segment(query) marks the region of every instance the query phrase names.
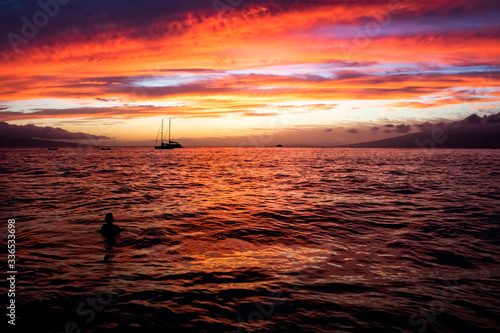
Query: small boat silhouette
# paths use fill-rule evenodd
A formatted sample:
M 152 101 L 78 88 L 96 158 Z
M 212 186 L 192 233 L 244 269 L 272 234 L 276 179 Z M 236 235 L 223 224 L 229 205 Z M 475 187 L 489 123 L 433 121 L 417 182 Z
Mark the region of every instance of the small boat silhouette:
M 181 144 L 179 142 L 173 141 L 170 139 L 171 125 L 171 118 L 169 118 L 169 127 L 168 138 L 168 142 L 164 142 L 163 131 L 163 118 L 162 121 L 161 127 L 159 131 L 159 133 L 161 129 L 160 145 L 157 145 L 158 134 L 156 139 L 154 148 L 157 149 L 166 149 L 183 148 Z
M 51 148 L 49 146 L 48 150 L 58 150 L 58 148 L 57 147 Z
M 277 147 L 283 147 L 283 145 L 279 144 L 277 145 L 275 146 Z
M 108 147 L 108 148 L 101 147 L 101 150 L 110 150 L 112 149 Z

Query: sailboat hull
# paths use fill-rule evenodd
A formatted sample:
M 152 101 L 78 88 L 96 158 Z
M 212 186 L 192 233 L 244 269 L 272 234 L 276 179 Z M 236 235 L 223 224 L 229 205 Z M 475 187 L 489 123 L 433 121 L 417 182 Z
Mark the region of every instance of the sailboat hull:
M 159 146 L 154 146 L 156 150 L 157 149 L 170 149 L 179 148 L 183 148 L 180 144 L 175 142 L 170 142 L 172 143 L 163 143 Z
M 170 128 L 171 122 L 169 118 L 169 128 L 168 143 L 163 142 L 163 121 L 162 119 L 161 130 L 161 137 L 160 139 L 161 145 L 157 146 L 155 144 L 154 148 L 157 149 L 166 149 L 183 148 L 181 144 L 175 141 L 170 140 Z M 158 135 L 155 143 L 156 144 L 158 137 Z

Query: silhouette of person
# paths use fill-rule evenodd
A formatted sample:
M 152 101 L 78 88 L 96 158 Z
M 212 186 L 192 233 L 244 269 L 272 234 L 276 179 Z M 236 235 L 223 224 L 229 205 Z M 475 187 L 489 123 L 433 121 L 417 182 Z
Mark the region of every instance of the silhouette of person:
M 108 213 L 107 215 L 106 213 L 105 220 L 106 224 L 104 224 L 101 228 L 101 234 L 108 239 L 113 239 L 114 241 L 114 237 L 118 235 L 121 231 L 120 227 L 118 225 L 114 225 L 113 223 L 114 219 L 112 213 Z

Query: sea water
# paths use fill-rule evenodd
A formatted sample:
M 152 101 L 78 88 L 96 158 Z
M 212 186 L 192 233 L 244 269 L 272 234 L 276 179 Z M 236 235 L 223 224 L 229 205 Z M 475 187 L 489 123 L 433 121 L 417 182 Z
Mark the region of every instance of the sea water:
M 7 219 L 16 219 L 16 328 L 22 332 L 292 332 L 499 332 L 500 322 L 500 177 L 500 154 L 498 150 L 347 149 L 335 148 L 189 148 L 159 151 L 149 147 L 113 147 L 109 152 L 91 148 L 64 148 L 54 151 L 35 149 L 0 149 L 2 244 L 7 244 Z M 111 212 L 122 231 L 115 244 L 107 243 L 99 233 L 105 214 Z M 1 261 L 6 268 L 6 250 Z

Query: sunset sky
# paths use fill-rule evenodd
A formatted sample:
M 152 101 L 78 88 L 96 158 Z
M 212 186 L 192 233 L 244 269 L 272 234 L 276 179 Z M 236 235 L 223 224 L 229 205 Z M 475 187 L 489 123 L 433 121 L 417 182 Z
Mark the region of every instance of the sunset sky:
M 113 0 L 54 0 L 30 1 L 6 0 L 0 6 L 0 120 L 9 124 L 59 127 L 68 131 L 110 137 L 97 144 L 128 144 L 149 145 L 154 142 L 161 120 L 172 116 L 172 136 L 185 145 L 271 145 L 278 144 L 337 145 L 385 138 L 418 131 L 421 124 L 454 121 L 472 115 L 487 116 L 500 112 L 500 4 L 497 0 L 462 1 L 458 0 L 381 1 L 319 0 L 300 1 L 194 0 L 187 1 L 147 0 L 128 2 Z

